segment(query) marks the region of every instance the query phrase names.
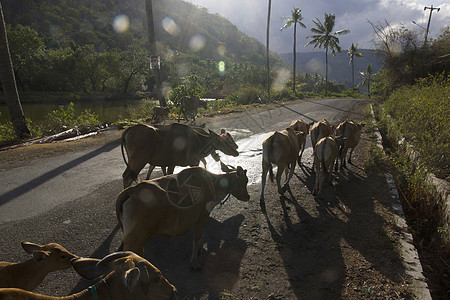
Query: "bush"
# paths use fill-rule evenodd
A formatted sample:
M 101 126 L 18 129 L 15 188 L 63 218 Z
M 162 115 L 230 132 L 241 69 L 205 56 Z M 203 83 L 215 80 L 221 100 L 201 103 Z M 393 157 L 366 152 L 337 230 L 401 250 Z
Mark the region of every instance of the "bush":
M 415 148 L 423 160 L 436 175 L 442 178 L 447 178 L 450 174 L 450 168 L 449 164 L 450 152 L 450 127 L 447 125 L 450 124 L 450 76 L 440 74 L 417 80 L 416 84 L 412 85 L 408 85 L 395 90 L 384 104 L 386 110 L 396 121 L 402 134 Z
M 51 134 L 63 131 L 76 126 L 83 125 L 97 125 L 100 123 L 97 115 L 89 110 L 85 110 L 78 116 L 76 116 L 74 103 L 70 102 L 67 106 L 60 106 L 59 109 L 53 111 L 48 114 L 46 120 L 43 132 L 46 134 Z
M 263 87 L 257 86 L 248 86 L 241 88 L 238 92 L 230 95 L 231 99 L 237 103 L 241 105 L 246 105 L 254 103 L 262 103 L 264 98 L 265 100 L 266 98 L 266 93 Z

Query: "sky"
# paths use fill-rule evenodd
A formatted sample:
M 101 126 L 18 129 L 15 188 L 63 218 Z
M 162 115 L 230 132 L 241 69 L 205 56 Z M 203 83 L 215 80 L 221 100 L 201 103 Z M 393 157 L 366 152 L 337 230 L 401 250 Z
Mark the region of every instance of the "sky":
M 442 27 L 450 26 L 450 0 L 439 0 L 434 3 L 419 0 L 297 0 L 273 0 L 272 5 L 270 31 L 270 49 L 281 54 L 293 51 L 293 27 L 279 31 L 285 22 L 282 17 L 291 16 L 291 11 L 295 8 L 300 8 L 303 18 L 302 22 L 306 25 L 306 29 L 297 26 L 297 52 L 308 52 L 312 50 L 312 46 L 304 48 L 308 40 L 304 38 L 311 34 L 310 30 L 314 25 L 312 20 L 317 18 L 323 23 L 325 13 L 336 15 L 335 30 L 348 29 L 351 33 L 339 36 L 341 49 L 348 49 L 353 42 L 360 49 L 373 49 L 373 30 L 368 20 L 375 24 L 384 24 L 387 20 L 392 27 L 403 25 L 409 29 L 414 29 L 424 37 L 430 13 L 430 9 L 424 10 L 424 6 L 440 8 L 439 12 L 433 9 L 428 38 L 438 36 Z M 232 22 L 243 32 L 250 36 L 254 37 L 265 44 L 266 40 L 266 32 L 268 0 L 183 0 L 201 7 L 206 7 L 211 14 L 218 13 Z

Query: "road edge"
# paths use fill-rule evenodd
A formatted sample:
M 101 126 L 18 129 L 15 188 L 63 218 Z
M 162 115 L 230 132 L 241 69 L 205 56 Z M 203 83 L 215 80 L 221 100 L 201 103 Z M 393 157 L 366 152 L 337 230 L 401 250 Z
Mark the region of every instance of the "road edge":
M 414 299 L 427 300 L 432 300 L 430 289 L 423 273 L 423 269 L 421 264 L 417 250 L 413 243 L 413 237 L 407 224 L 401 203 L 400 204 L 399 194 L 393 178 L 392 174 L 386 172 L 385 176 L 387 184 L 389 188 L 392 201 L 392 205 L 395 211 L 394 215 L 397 226 L 403 231 L 398 241 L 399 245 L 399 249 L 403 264 L 407 275 L 411 276 L 413 281 L 411 285 L 409 285 L 408 289 L 413 295 Z M 376 142 L 376 146 L 381 149 L 384 154 L 384 149 L 382 143 L 382 138 L 376 122 L 372 104 L 370 104 L 371 120 L 375 128 Z

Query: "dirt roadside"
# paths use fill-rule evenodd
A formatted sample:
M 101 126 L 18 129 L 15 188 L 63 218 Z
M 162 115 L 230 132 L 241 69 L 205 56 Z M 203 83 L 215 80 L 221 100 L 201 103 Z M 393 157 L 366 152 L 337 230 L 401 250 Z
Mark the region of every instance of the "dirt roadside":
M 309 161 L 301 168 L 297 167 L 291 185 L 293 195 L 279 196 L 274 186 L 266 185 L 266 195 L 267 217 L 261 213 L 259 205 L 260 184 L 250 187 L 251 202 L 243 203 L 231 198 L 224 206 L 213 211 L 204 238 L 205 250 L 201 257 L 205 264 L 201 272 L 190 271 L 188 267 L 191 245 L 191 234 L 174 239 L 154 238 L 146 249 L 145 257 L 150 259 L 178 289 L 182 299 L 418 299 L 415 279 L 407 274 L 400 246 L 400 239 L 404 234 L 397 217 L 384 174 L 374 167 L 369 154 L 369 148 L 375 137 L 367 131 L 363 131 L 362 138 L 353 155 L 353 164 L 340 174 L 336 174 L 333 186 L 327 186 L 323 198 L 315 198 L 311 195 L 314 179 Z M 0 251 L 2 260 L 18 261 L 27 257 L 18 250 L 20 240 L 41 241 L 57 240 L 71 251 L 80 255 L 98 257 L 117 248 L 120 243 L 121 234 L 117 230 L 114 213 L 108 200 L 98 200 L 103 188 L 120 192 L 121 180 L 114 180 L 88 197 L 54 209 L 40 217 L 0 225 Z M 101 145 L 119 139 L 121 131 L 110 130 L 99 134 L 95 137 L 68 143 L 37 145 L 0 152 L 0 168 L 6 168 L 26 163 L 27 159 Z M 85 287 L 88 283 L 79 279 L 71 270 L 50 274 L 37 292 L 61 296 Z M 362 120 L 366 106 L 361 104 L 353 107 L 346 117 L 355 120 Z

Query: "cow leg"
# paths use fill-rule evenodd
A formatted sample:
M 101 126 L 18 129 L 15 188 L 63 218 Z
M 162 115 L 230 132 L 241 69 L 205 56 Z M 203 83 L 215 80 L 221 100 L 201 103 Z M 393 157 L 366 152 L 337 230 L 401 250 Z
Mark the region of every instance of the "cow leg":
M 200 270 L 201 266 L 198 259 L 202 246 L 202 237 L 209 215 L 208 213 L 206 216 L 202 216 L 199 221 L 195 227 L 194 233 L 193 244 L 192 254 L 190 264 L 192 269 L 196 270 Z
M 294 171 L 296 163 L 295 160 L 288 165 L 289 167 L 289 173 L 288 175 L 287 170 L 288 169 L 286 166 L 286 176 L 287 178 L 285 183 L 283 187 L 283 189 L 284 193 L 287 189 L 291 194 L 290 190 L 289 183 L 294 173 Z
M 125 236 L 124 235 L 123 246 L 123 251 L 131 251 L 137 254 L 138 255 L 143 257 L 144 253 L 144 246 L 146 242 L 146 239 L 142 238 L 142 235 L 137 232 L 129 232 L 131 233 Z
M 351 165 L 352 161 L 351 163 L 351 158 L 354 148 L 351 148 L 349 155 L 348 161 Z
M 285 166 L 280 165 L 277 169 L 276 180 L 279 194 L 283 195 L 285 191 L 281 186 L 281 178 L 284 171 L 285 170 Z
M 163 174 L 165 175 L 169 174 L 173 174 L 175 166 L 176 165 L 170 165 L 168 166 L 167 167 L 167 174 Z
M 264 194 L 264 192 L 266 181 L 267 176 L 269 169 L 270 166 L 266 163 L 263 160 L 262 169 L 263 169 L 262 176 L 262 184 L 260 200 L 260 206 L 263 212 L 265 212 Z
M 149 180 L 152 172 L 155 167 L 154 165 L 150 165 L 148 171 L 147 175 L 146 180 Z

